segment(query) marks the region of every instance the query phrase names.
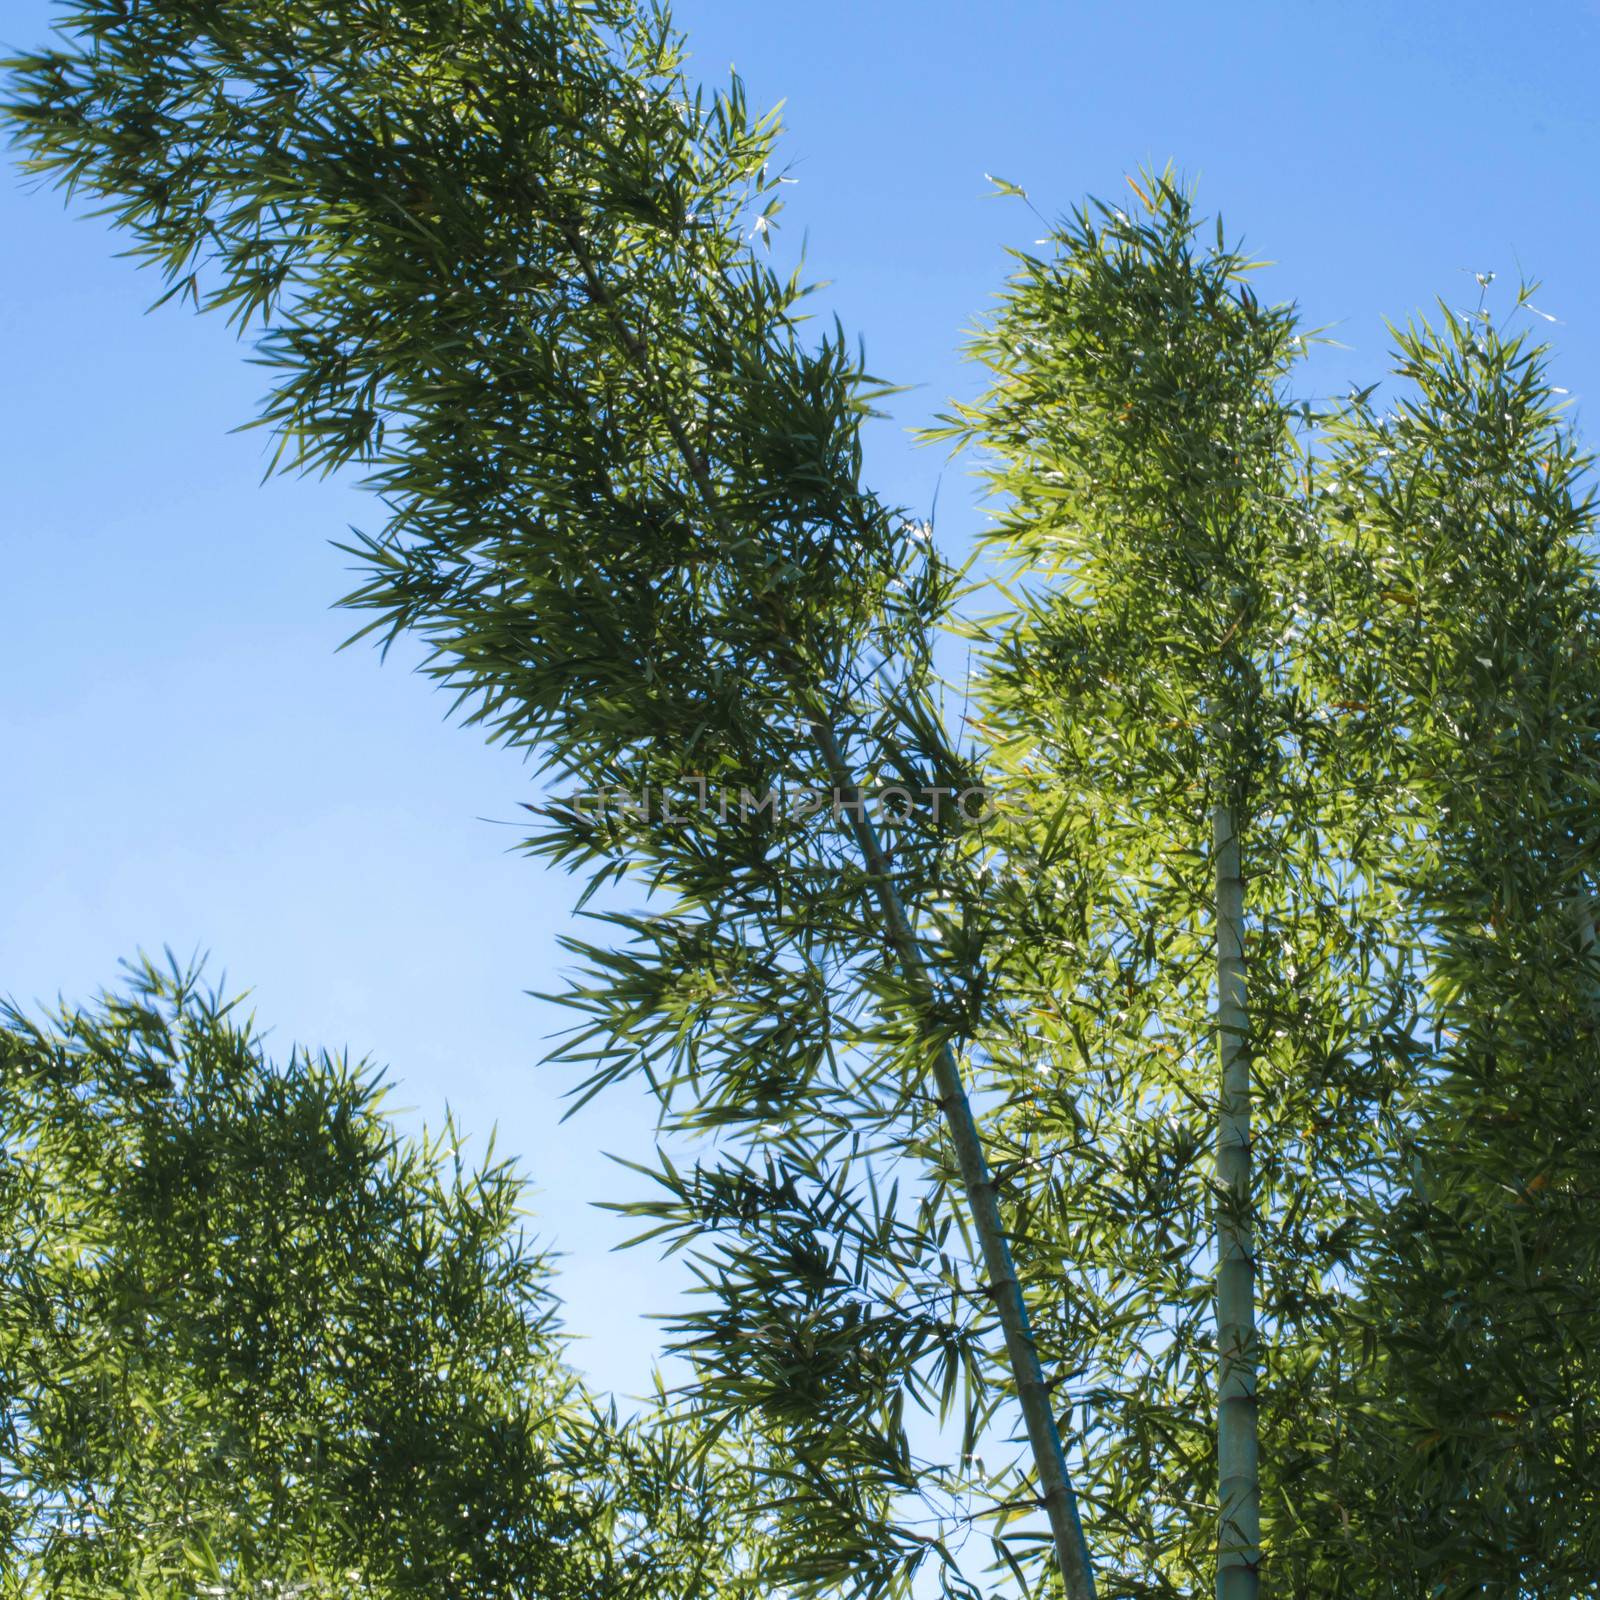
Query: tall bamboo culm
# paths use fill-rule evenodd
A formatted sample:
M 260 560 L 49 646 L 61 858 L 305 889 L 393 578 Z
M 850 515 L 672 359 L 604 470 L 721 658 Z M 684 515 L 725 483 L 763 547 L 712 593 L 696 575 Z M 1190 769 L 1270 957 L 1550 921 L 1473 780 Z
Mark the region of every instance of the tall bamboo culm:
M 1216 1303 L 1219 1506 L 1217 1600 L 1258 1600 L 1261 1552 L 1257 1411 L 1257 1346 L 1254 1309 L 1253 1229 L 1251 1223 L 1251 1067 L 1248 1037 L 1243 890 L 1236 812 L 1225 799 L 1213 814 L 1216 916 L 1217 1026 L 1221 1085 L 1216 1149 L 1217 1267 Z
M 991 1294 L 995 1303 L 1040 1488 L 1040 1505 L 1046 1513 L 1068 1600 L 1098 1600 L 1093 1571 L 1057 1423 L 976 1120 L 955 1055 L 942 1041 L 935 1052 L 934 1073 L 939 1102 L 952 1142 Z M 797 699 L 830 777 L 852 819 L 851 826 L 874 886 L 885 929 L 903 974 L 926 1001 L 932 998 L 932 981 L 919 942 L 896 885 L 891 865 L 867 816 L 859 784 L 829 716 L 821 709 L 818 685 L 796 683 Z M 727 537 L 728 530 L 717 487 L 682 418 L 664 400 L 648 344 L 617 315 L 616 302 L 586 248 L 580 228 L 573 223 L 563 230 L 592 302 L 608 316 L 621 350 L 653 398 L 710 521 Z
M 948 1043 L 939 1043 L 933 1065 L 939 1103 L 952 1144 L 1006 1349 L 1040 1486 L 1040 1502 L 1046 1514 L 1069 1600 L 1097 1600 L 1095 1579 L 1048 1384 L 1045 1379 L 978 1125 L 956 1055 Z M 903 974 L 920 995 L 931 1000 L 933 984 L 919 941 L 895 885 L 891 865 L 863 804 L 861 793 L 831 725 L 818 718 L 811 723 L 819 748 L 845 803 L 858 844 L 875 884 L 879 907 Z

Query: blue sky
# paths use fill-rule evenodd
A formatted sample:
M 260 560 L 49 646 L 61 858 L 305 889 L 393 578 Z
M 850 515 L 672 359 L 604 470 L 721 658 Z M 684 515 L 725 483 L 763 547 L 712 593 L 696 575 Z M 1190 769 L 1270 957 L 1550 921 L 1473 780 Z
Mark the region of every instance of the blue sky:
M 601 1152 L 643 1157 L 651 1146 L 647 1110 L 623 1093 L 557 1127 L 567 1075 L 536 1065 L 561 1017 L 524 993 L 556 987 L 573 886 L 506 851 L 529 776 L 517 760 L 444 721 L 445 704 L 394 655 L 334 651 L 351 624 L 328 605 L 348 584 L 330 540 L 380 519 L 358 491 L 343 482 L 261 481 L 265 437 L 235 433 L 263 385 L 225 329 L 172 308 L 143 316 L 156 285 L 116 258 L 117 239 L 11 175 L 0 185 L 0 322 L 10 379 L 0 396 L 6 615 L 0 633 L 0 731 L 7 760 L 0 807 L 0 988 L 23 1001 L 88 993 L 137 947 L 207 948 L 236 984 L 251 986 L 275 1041 L 347 1046 L 391 1065 L 399 1103 L 435 1120 L 447 1101 L 479 1136 L 495 1125 L 537 1184 L 538 1231 L 567 1251 L 562 1283 L 582 1364 L 602 1386 L 638 1391 L 658 1340 L 642 1313 L 669 1305 L 679 1274 L 641 1254 L 608 1255 L 626 1228 L 591 1205 L 637 1189 Z M 678 9 L 705 78 L 738 65 L 756 102 L 786 101 L 790 241 L 803 234 L 828 296 L 884 377 L 913 386 L 870 436 L 871 477 L 884 495 L 924 514 L 938 491 L 941 537 L 959 549 L 980 518 L 967 466 L 911 444 L 905 432 L 977 384 L 958 347 L 1002 280 L 1006 245 L 1028 245 L 1042 229 L 1025 207 L 988 197 L 985 171 L 1024 185 L 1048 215 L 1090 193 L 1120 197 L 1125 173 L 1172 159 L 1258 253 L 1278 262 L 1261 284 L 1350 347 L 1320 352 L 1307 386 L 1322 394 L 1382 375 L 1386 319 L 1477 297 L 1472 272 L 1542 277 L 1557 377 L 1580 403 L 1600 375 L 1594 71 L 1600 64 L 1600 6 L 1573 1 L 1511 16 L 1487 5 L 1134 5 L 823 3 L 797 8 L 692 0 Z M 49 10 L 43 0 L 7 0 L 0 44 L 42 40 Z

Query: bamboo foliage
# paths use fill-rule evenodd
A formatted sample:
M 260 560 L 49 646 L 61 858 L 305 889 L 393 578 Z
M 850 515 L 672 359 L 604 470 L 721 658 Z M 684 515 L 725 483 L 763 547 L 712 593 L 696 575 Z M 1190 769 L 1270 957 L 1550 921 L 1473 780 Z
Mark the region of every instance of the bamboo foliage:
M 1070 918 L 1022 924 L 1008 951 L 1018 1013 L 1012 1159 L 1057 1174 L 1031 1195 L 1026 1245 L 1094 1299 L 1039 1316 L 1041 1346 L 1071 1362 L 1104 1430 L 1079 1477 L 1096 1525 L 1114 1539 L 1105 1580 L 1135 1593 L 1254 1592 L 1288 1595 L 1561 1595 L 1593 1592 L 1593 1234 L 1572 1208 L 1592 1164 L 1593 959 L 1582 921 L 1594 874 L 1593 510 L 1587 474 L 1536 346 L 1498 331 L 1485 305 L 1397 335 L 1397 397 L 1382 415 L 1366 393 L 1325 419 L 1320 461 L 1290 447 L 1288 396 L 1277 401 L 1283 443 L 1250 515 L 1231 523 L 1184 500 L 1213 484 L 1199 464 L 1249 459 L 1214 440 L 1245 409 L 1219 388 L 1248 335 L 1216 312 L 1241 265 L 1222 248 L 1202 253 L 1182 195 L 1144 174 L 1146 216 L 1082 212 L 1057 234 L 1054 260 L 1025 258 L 981 350 L 997 382 L 958 425 L 991 448 L 1003 504 L 994 542 L 1019 568 L 1012 607 L 989 623 L 989 725 L 1022 781 L 1051 785 L 1058 804 L 1005 841 L 1020 870 L 1079 876 Z M 1253 1347 L 1260 1364 L 1261 1569 L 1228 1562 L 1254 1545 L 1247 1506 L 1254 1440 L 1227 1419 L 1235 1352 Z M 1219 1034 L 1221 1092 L 1203 1073 L 1212 1001 L 1240 1008 Z M 1222 1113 L 1215 1190 L 1204 1184 L 1206 1110 Z M 1223 622 L 1182 609 L 1210 584 Z M 1209 1511 L 1222 1516 L 1220 1561 L 1201 1542 Z M 1252 1261 L 1261 1287 L 1253 1339 L 1245 1280 Z M 1203 1248 L 1208 1197 L 1222 1232 L 1215 1256 Z M 1205 647 L 1221 635 L 1227 670 L 1217 677 Z M 1219 1357 L 1219 1391 L 1193 1399 Z M 1233 289 L 1245 328 L 1255 303 Z M 1242 948 L 1223 931 L 1242 914 Z
M 1367 727 L 1361 760 L 1403 782 L 1406 848 L 1393 865 L 1427 969 L 1427 1071 L 1389 1113 L 1391 1176 L 1367 1225 L 1366 1295 L 1350 1319 L 1347 1360 L 1363 1362 L 1364 1401 L 1341 1498 L 1350 1521 L 1351 1564 L 1366 1575 L 1330 1592 L 1545 1597 L 1594 1594 L 1600 1536 L 1593 1443 L 1600 1389 L 1592 1339 L 1600 1265 L 1591 1213 L 1596 1168 L 1594 958 L 1586 917 L 1600 836 L 1595 803 L 1597 586 L 1590 462 L 1566 424 L 1544 351 L 1523 332 L 1500 327 L 1488 293 L 1476 304 L 1396 334 L 1402 390 L 1387 411 L 1358 405 L 1338 428 L 1334 460 L 1352 577 L 1381 599 L 1363 608 L 1389 702 Z
M 854 796 L 867 772 L 960 794 L 974 777 L 929 710 L 929 637 L 956 585 L 917 527 L 862 488 L 860 430 L 875 388 L 839 331 L 802 338 L 802 283 L 775 275 L 753 245 L 776 221 L 775 123 L 749 114 L 740 84 L 707 96 L 684 80 L 680 46 L 663 14 L 618 0 L 579 6 L 475 4 L 131 8 L 97 0 L 68 15 L 82 47 L 13 64 L 16 117 L 40 170 L 102 197 L 179 295 L 252 329 L 276 385 L 261 411 L 284 464 L 310 470 L 360 464 L 392 513 L 386 530 L 351 546 L 366 578 L 352 599 L 382 638 L 415 633 L 473 721 L 588 790 L 660 794 L 691 779 L 763 790 L 799 780 Z M 668 820 L 648 804 L 598 816 L 571 807 L 543 810 L 531 848 L 603 884 L 627 878 L 655 896 L 648 912 L 612 914 L 623 948 L 574 943 L 585 968 L 567 999 L 585 1020 L 565 1053 L 590 1069 L 583 1094 L 635 1075 L 653 1084 L 671 1129 L 717 1135 L 729 1152 L 676 1194 L 655 1223 L 699 1237 L 718 1308 L 684 1333 L 706 1377 L 695 1390 L 707 1430 L 747 1429 L 775 1524 L 769 1582 L 898 1593 L 928 1561 L 964 1584 L 943 1536 L 971 1520 L 950 1505 L 1038 1499 L 1073 1597 L 1094 1593 L 1060 1443 L 995 1204 L 959 1059 L 982 1005 L 979 925 L 940 910 L 975 856 L 957 811 L 920 815 L 897 835 L 892 862 L 837 816 L 818 828 L 769 811 Z M 743 1265 L 768 1242 L 755 1218 L 692 1209 L 743 1180 L 740 1149 L 777 1152 L 779 1189 L 806 1188 L 829 1215 L 882 1192 L 866 1152 L 902 1148 L 919 1188 L 918 1213 L 945 1220 L 897 1271 L 858 1261 L 765 1260 L 765 1303 L 743 1299 Z M 810 1352 L 817 1315 L 860 1340 L 836 1409 L 806 1410 L 759 1380 L 775 1274 L 809 1308 L 793 1335 Z M 934 1409 L 962 1406 L 969 1442 L 1007 1390 L 1024 1413 L 1033 1469 L 993 1477 L 912 1459 L 903 1413 L 932 1383 Z M 979 1272 L 941 1244 L 964 1187 Z M 912 1533 L 899 1505 L 942 1495 L 932 1534 Z M 904 1358 L 933 1339 L 937 1379 Z M 875 1220 L 873 1238 L 897 1231 L 892 1198 Z
M 1587 461 L 1562 425 L 1541 356 L 1478 309 L 1399 333 L 1393 409 L 1362 395 L 1320 414 L 1292 396 L 1306 342 L 1293 309 L 1256 298 L 1253 263 L 1169 173 L 1140 173 L 1127 205 L 1085 205 L 1023 255 L 974 351 L 992 386 L 935 433 L 982 450 L 997 516 L 971 576 L 863 484 L 861 427 L 883 390 L 840 330 L 805 326 L 805 285 L 761 253 L 779 217 L 774 120 L 690 83 L 666 16 L 628 2 L 76 3 L 70 48 L 12 63 L 13 117 L 33 168 L 101 199 L 176 295 L 236 319 L 274 379 L 260 416 L 287 467 L 364 469 L 390 520 L 351 545 L 368 633 L 417 638 L 466 719 L 604 804 L 534 806 L 529 852 L 578 873 L 596 934 L 570 937 L 572 1030 L 557 1052 L 583 1101 L 632 1081 L 654 1097 L 666 1136 L 651 1198 L 626 1205 L 643 1240 L 687 1255 L 700 1292 L 670 1329 L 688 1363 L 686 1459 L 734 1471 L 748 1588 L 857 1597 L 983 1594 L 961 1542 L 983 1528 L 995 1570 L 1027 1592 L 1312 1600 L 1591 1594 L 1595 1546 L 1593 1153 L 1596 619 Z M 952 626 L 976 652 L 972 728 L 946 729 L 931 661 Z M 990 802 L 869 811 L 881 789 Z M 823 799 L 797 810 L 764 797 L 794 785 Z M 956 623 L 971 584 L 991 614 Z
M 1037 1175 L 1025 1207 L 1024 1275 L 1064 1286 L 1037 1310 L 1042 1345 L 1073 1378 L 1088 1445 L 1080 1480 L 1118 1592 L 1157 1595 L 1283 1592 L 1326 1555 L 1305 1517 L 1325 1453 L 1328 1368 L 1316 1352 L 1342 1302 L 1354 1244 L 1342 1194 L 1364 1171 L 1363 1121 L 1391 1090 L 1407 1022 L 1405 972 L 1385 934 L 1393 893 L 1361 853 L 1370 797 L 1343 774 L 1342 730 L 1317 671 L 1338 625 L 1338 565 L 1325 546 L 1319 490 L 1287 385 L 1302 347 L 1291 308 L 1264 307 L 1249 289 L 1251 261 L 1202 226 L 1170 174 L 1140 174 L 1136 206 L 1085 208 L 1060 225 L 1050 255 L 1023 256 L 978 350 L 995 382 L 946 432 L 986 447 L 999 506 L 990 549 L 1004 568 L 1004 606 L 983 626 L 985 727 L 1013 784 L 1049 798 L 1006 824 L 1001 847 L 1017 875 L 1064 891 L 1020 905 L 1003 951 L 993 1055 L 1013 1097 L 1006 1155 Z M 1266 1370 L 1258 1475 L 1256 1366 Z M 1260 1275 L 1262 1323 L 1256 1330 L 1253 1280 Z
M 664 1409 L 624 1423 L 592 1401 L 567 1366 L 549 1264 L 522 1231 L 523 1182 L 503 1160 L 468 1165 L 455 1129 L 422 1139 L 401 1137 L 383 1108 L 384 1084 L 367 1065 L 301 1050 L 274 1064 L 241 1004 L 206 988 L 198 970 L 139 961 L 115 991 L 43 1019 L 0 1010 L 0 1403 L 4 1434 L 0 1593 L 22 1600 L 59 1596 L 183 1600 L 212 1593 L 292 1593 L 310 1600 L 397 1600 L 422 1596 L 725 1597 L 742 1592 L 760 1527 L 727 1463 L 699 1454 Z

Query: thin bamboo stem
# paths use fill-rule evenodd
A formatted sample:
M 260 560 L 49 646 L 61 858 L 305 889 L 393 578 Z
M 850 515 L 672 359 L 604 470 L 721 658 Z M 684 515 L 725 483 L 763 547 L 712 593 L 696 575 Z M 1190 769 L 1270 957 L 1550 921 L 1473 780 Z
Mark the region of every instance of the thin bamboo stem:
M 934 1072 L 941 1109 L 950 1132 L 992 1296 L 995 1303 L 1068 1600 L 1096 1600 L 1096 1585 L 1061 1439 L 977 1124 L 956 1057 L 942 1041 L 935 1056 Z M 935 989 L 923 953 L 894 881 L 892 867 L 868 815 L 862 796 L 831 719 L 802 704 L 804 714 L 872 878 L 881 913 L 902 974 L 924 1000 L 932 1001 Z M 607 311 L 620 344 L 653 390 L 657 386 L 645 340 L 615 314 L 615 302 L 593 262 L 575 223 L 562 228 L 592 301 Z M 723 524 L 720 501 L 705 458 L 673 409 L 658 397 L 658 409 L 711 520 Z
M 1095 1580 L 1058 1427 L 981 1138 L 958 1061 L 948 1043 L 941 1043 L 933 1063 L 939 1103 L 950 1133 L 1008 1355 L 1041 1488 L 1041 1496 L 1070 1600 L 1096 1600 Z M 934 985 L 922 950 L 894 883 L 892 868 L 830 724 L 815 719 L 812 728 L 875 885 L 881 912 L 903 973 L 925 1000 L 932 1000 Z
M 1219 1505 L 1217 1600 L 1258 1600 L 1261 1555 L 1254 1262 L 1251 1202 L 1251 1064 L 1248 1037 L 1243 888 L 1236 814 L 1225 802 L 1213 814 L 1216 920 L 1217 1020 L 1221 1082 L 1216 1148 L 1217 1264 L 1216 1302 Z

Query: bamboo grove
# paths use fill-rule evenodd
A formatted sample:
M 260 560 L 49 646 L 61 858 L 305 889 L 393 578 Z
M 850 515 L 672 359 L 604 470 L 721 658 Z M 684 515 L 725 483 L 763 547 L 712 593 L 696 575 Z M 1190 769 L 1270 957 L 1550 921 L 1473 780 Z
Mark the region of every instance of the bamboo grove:
M 1122 205 L 1085 205 L 1021 257 L 973 351 L 991 387 L 931 431 L 971 449 L 993 487 L 994 525 L 965 571 L 865 482 L 861 427 L 883 392 L 844 330 L 807 322 L 807 286 L 762 251 L 778 219 L 777 121 L 751 114 L 742 87 L 697 89 L 667 17 L 624 0 L 358 0 L 345 5 L 80 0 L 63 10 L 66 47 L 10 63 L 9 115 L 30 169 L 101 203 L 176 298 L 229 317 L 273 377 L 259 416 L 285 469 L 363 471 L 388 521 L 350 546 L 367 635 L 419 638 L 466 720 L 577 789 L 634 803 L 540 808 L 527 849 L 577 875 L 601 933 L 570 940 L 576 1099 L 642 1090 L 691 1164 L 662 1157 L 639 1238 L 687 1252 L 701 1290 L 671 1330 L 692 1371 L 670 1426 L 741 1481 L 721 1522 L 751 1591 L 858 1596 L 1021 1592 L 1142 1597 L 1572 1596 L 1597 1592 L 1600 1474 L 1590 1459 L 1596 1393 L 1594 862 L 1595 581 L 1588 460 L 1566 426 L 1541 352 L 1492 296 L 1398 333 L 1390 394 L 1313 407 L 1296 396 L 1307 339 L 1292 308 L 1259 302 L 1248 261 L 1170 174 L 1142 173 Z M 952 632 L 971 645 L 973 717 L 949 723 L 933 660 Z
M 456 1130 L 403 1138 L 384 1110 L 384 1083 L 367 1065 L 309 1050 L 272 1063 L 244 1006 L 206 986 L 198 969 L 139 960 L 115 990 L 42 1018 L 0 1011 L 0 1272 L 0 1381 L 4 1410 L 0 1591 L 9 1598 L 255 1594 L 334 1600 L 448 1593 L 477 1600 L 513 1593 L 629 1600 L 741 1594 L 750 1541 L 722 1546 L 713 1531 L 742 1519 L 745 1475 L 673 1429 L 666 1408 L 627 1424 L 587 1395 L 566 1363 L 548 1260 L 521 1231 L 522 1186 L 507 1161 L 467 1165 Z

